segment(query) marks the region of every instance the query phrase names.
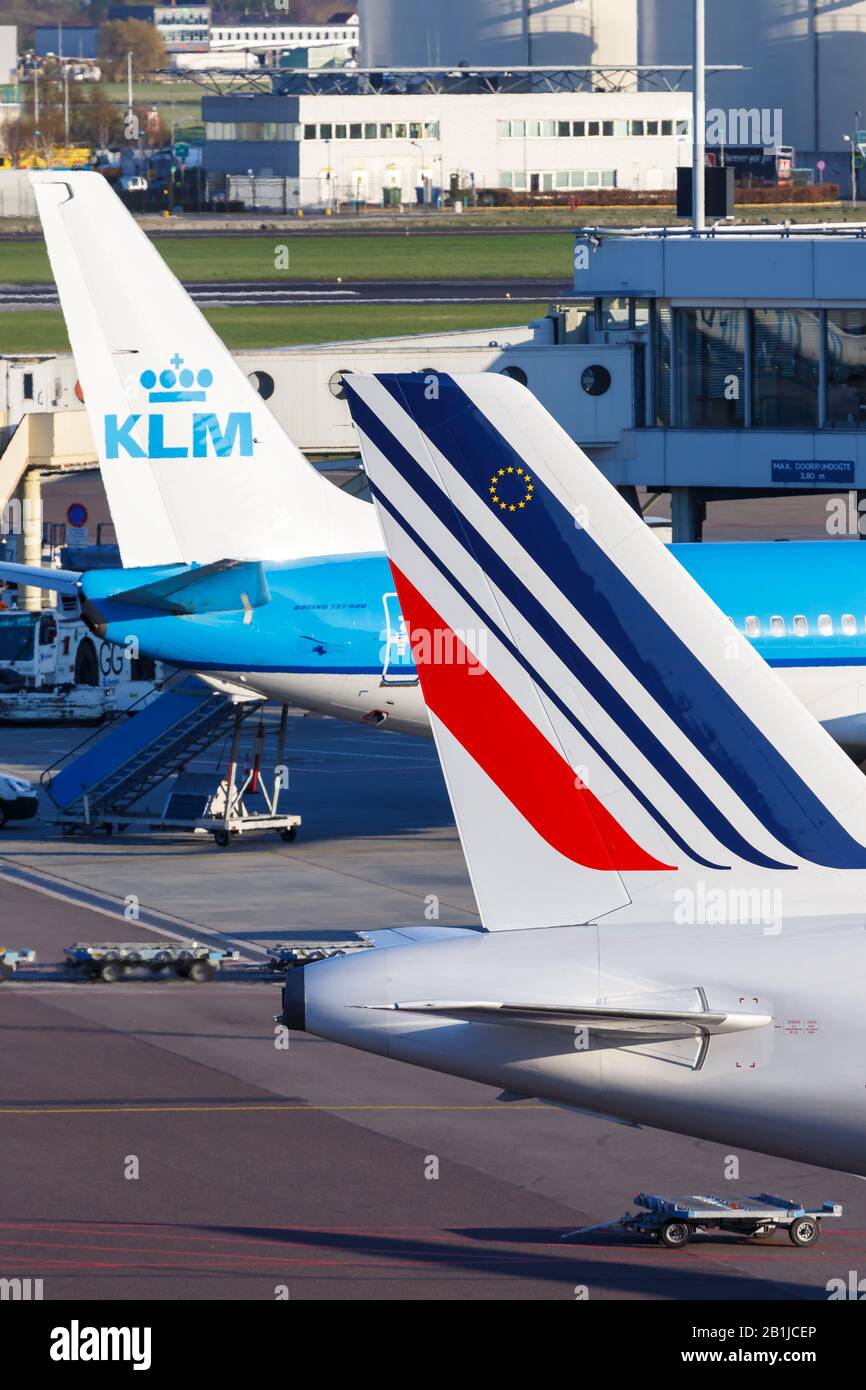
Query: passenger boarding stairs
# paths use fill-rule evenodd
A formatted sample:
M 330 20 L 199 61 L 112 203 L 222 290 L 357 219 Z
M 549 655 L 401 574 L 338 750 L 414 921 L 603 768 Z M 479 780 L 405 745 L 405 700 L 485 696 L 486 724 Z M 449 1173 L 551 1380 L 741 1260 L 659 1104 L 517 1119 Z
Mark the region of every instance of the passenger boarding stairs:
M 130 718 L 125 714 L 116 717 L 107 733 L 101 730 L 41 775 L 42 785 L 63 821 L 91 823 L 129 813 L 145 794 L 210 748 L 221 734 L 228 735 L 244 718 L 263 707 L 260 699 L 239 699 L 213 690 L 192 674 L 179 673 L 168 681 L 162 694 Z

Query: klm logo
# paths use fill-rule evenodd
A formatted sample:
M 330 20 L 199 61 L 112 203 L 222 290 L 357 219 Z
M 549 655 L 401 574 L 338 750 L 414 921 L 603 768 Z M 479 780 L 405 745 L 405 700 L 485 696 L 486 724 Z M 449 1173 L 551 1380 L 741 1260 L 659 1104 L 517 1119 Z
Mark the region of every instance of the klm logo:
M 205 409 L 175 414 L 170 421 L 161 408 L 146 415 L 132 414 L 121 420 L 115 415 L 105 416 L 105 451 L 107 459 L 117 459 L 123 455 L 133 458 L 169 459 L 219 457 L 251 457 L 253 453 L 252 419 L 249 412 L 230 412 L 222 423 L 214 412 Z M 139 379 L 151 405 L 158 407 L 207 401 L 207 392 L 213 381 L 213 374 L 207 367 L 195 373 L 183 365 L 184 359 L 176 352 L 169 367 L 157 374 L 149 369 L 142 372 Z M 146 434 L 146 448 L 140 440 Z M 147 425 L 138 428 L 144 417 Z

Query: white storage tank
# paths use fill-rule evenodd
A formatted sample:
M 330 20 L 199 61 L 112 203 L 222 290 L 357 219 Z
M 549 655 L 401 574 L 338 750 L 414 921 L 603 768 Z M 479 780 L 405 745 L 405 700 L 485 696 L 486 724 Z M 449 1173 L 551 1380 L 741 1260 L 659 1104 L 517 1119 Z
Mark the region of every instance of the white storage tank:
M 596 11 L 633 7 L 637 0 L 618 0 L 615 6 L 595 0 L 410 0 L 359 0 L 362 65 L 373 67 L 424 67 L 468 65 L 490 66 L 525 65 L 581 65 L 595 62 L 593 31 Z
M 708 79 L 708 107 L 783 109 L 781 143 L 795 146 L 800 164 L 809 163 L 816 152 L 844 151 L 843 133 L 851 132 L 856 108 L 862 109 L 861 128 L 866 129 L 866 97 L 862 80 L 866 63 L 866 0 L 765 0 L 706 0 L 707 64 L 743 64 L 748 71 Z M 693 0 L 639 0 L 639 62 L 643 64 L 691 63 Z

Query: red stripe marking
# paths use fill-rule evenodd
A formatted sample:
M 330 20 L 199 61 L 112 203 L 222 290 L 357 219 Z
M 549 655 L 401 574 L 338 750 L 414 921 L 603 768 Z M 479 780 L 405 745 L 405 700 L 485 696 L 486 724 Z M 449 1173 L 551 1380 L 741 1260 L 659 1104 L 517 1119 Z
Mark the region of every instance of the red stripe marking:
M 392 569 L 426 704 L 502 792 L 547 843 L 572 862 L 596 870 L 671 870 L 640 847 L 613 817 L 533 723 L 392 561 Z M 448 653 L 448 661 L 436 660 L 436 654 Z

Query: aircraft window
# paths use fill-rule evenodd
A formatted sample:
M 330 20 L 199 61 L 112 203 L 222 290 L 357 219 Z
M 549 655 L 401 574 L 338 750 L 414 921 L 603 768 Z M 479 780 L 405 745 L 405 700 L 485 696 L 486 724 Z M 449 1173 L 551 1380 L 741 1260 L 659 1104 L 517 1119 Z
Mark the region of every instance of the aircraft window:
M 760 636 L 761 627 L 759 619 L 754 616 L 747 616 L 745 622 L 745 631 L 747 636 L 752 638 Z
M 826 614 L 821 614 L 818 618 L 818 629 L 821 636 L 833 635 L 833 625 L 832 618 Z
M 793 620 L 793 626 L 795 635 L 799 637 L 808 635 L 809 628 L 808 621 L 804 615 L 796 615 Z
M 841 621 L 843 635 L 849 636 L 856 635 L 857 630 L 855 617 L 850 614 L 843 614 Z
M 785 622 L 783 617 L 779 616 L 772 616 L 770 621 L 771 629 L 771 635 L 775 637 L 780 637 L 785 635 Z

